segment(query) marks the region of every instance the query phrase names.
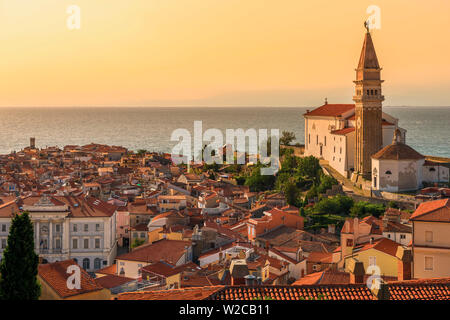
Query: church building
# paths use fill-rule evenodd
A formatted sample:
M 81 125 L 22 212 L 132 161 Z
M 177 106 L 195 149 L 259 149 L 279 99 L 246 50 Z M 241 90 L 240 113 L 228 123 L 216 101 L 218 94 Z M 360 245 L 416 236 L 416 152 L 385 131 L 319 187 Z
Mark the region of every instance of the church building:
M 378 61 L 371 35 L 367 26 L 366 31 L 358 65 L 356 69 L 356 78 L 354 82 L 354 104 L 330 104 L 325 99 L 325 104 L 313 110 L 309 110 L 303 115 L 305 120 L 305 156 L 313 156 L 328 161 L 330 165 L 345 177 L 350 179 L 364 188 L 371 188 L 377 190 L 392 191 L 411 190 L 419 188 L 422 184 L 422 169 L 424 162 L 424 157 L 406 145 L 406 130 L 398 126 L 398 119 L 382 111 L 382 103 L 384 99 L 382 92 L 381 68 Z M 411 159 L 406 159 L 407 155 L 399 155 L 398 159 L 387 156 L 390 151 L 408 149 Z M 408 177 L 404 177 L 404 172 L 397 172 L 407 165 Z M 384 175 L 386 171 L 396 172 L 397 177 Z M 380 172 L 388 162 L 392 169 Z M 414 162 L 415 170 L 410 169 L 410 161 Z M 388 157 L 393 159 L 384 159 Z

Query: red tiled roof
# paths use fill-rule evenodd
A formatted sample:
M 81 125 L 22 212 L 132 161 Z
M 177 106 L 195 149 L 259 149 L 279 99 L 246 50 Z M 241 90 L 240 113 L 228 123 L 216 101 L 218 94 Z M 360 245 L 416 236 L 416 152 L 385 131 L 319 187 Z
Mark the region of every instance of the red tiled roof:
M 105 276 L 97 278 L 96 279 L 97 283 L 98 283 L 104 288 L 110 289 L 113 288 L 117 287 L 129 282 L 134 281 L 136 280 L 134 279 L 110 274 Z
M 333 285 L 321 286 L 317 285 L 293 286 L 237 286 L 227 287 L 213 294 L 208 300 L 258 300 L 268 299 L 279 300 L 366 300 L 374 300 L 373 296 L 371 292 L 365 284 L 358 285 Z
M 113 265 L 106 267 L 96 271 L 96 273 L 101 274 L 107 274 L 114 275 L 116 274 L 117 266 L 118 265 L 114 264 Z
M 437 200 L 431 201 L 421 203 L 414 213 L 412 214 L 410 219 L 415 221 L 419 220 L 426 221 L 433 221 L 450 222 L 450 199 L 441 199 Z
M 126 293 L 122 293 L 118 295 L 117 300 L 203 300 L 207 298 L 217 291 L 222 289 L 224 286 L 206 286 L 204 287 L 197 287 L 178 289 L 166 290 L 150 291 L 138 292 Z
M 67 272 L 68 267 L 72 265 L 79 265 L 72 259 L 48 264 L 42 264 L 38 266 L 38 271 L 39 277 L 49 285 L 61 298 L 65 298 L 81 294 L 102 290 L 104 288 L 83 269 L 80 266 L 80 271 L 81 279 L 80 283 L 81 287 L 80 289 L 69 289 L 67 285 L 67 280 L 71 274 Z
M 332 263 L 332 261 L 333 253 L 316 252 L 312 252 L 308 255 L 307 260 L 308 262 L 327 263 Z
M 142 268 L 142 271 L 146 272 L 150 272 L 156 274 L 160 276 L 167 277 L 180 273 L 181 273 L 181 270 L 177 269 L 170 265 L 161 261 L 156 262 L 156 263 L 146 266 Z
M 415 160 L 424 159 L 425 157 L 419 153 L 409 146 L 405 144 L 398 142 L 400 143 L 394 143 L 386 146 L 373 155 L 372 156 L 373 159 L 382 160 Z
M 340 116 L 345 113 L 354 109 L 356 105 L 352 104 L 326 104 L 324 105 L 304 114 L 306 116 L 319 116 L 332 117 L 336 117 Z
M 425 279 L 402 281 L 389 282 L 389 291 L 391 300 L 450 300 L 450 278 L 437 278 L 433 279 Z
M 331 131 L 331 134 L 340 135 L 345 135 L 355 131 L 355 128 L 354 127 L 351 127 L 342 129 L 339 130 Z
M 359 252 L 367 250 L 372 249 L 372 248 L 390 255 L 392 256 L 396 256 L 397 249 L 400 244 L 389 239 L 385 238 L 381 238 L 376 240 L 375 240 L 371 243 L 369 242 L 355 247 L 355 253 L 357 249 L 358 253 Z
M 191 241 L 172 240 L 168 240 L 164 239 L 163 240 L 159 240 L 150 244 L 146 244 L 136 248 L 130 252 L 119 256 L 115 259 L 120 260 L 140 261 L 150 263 L 159 262 L 157 261 L 163 260 L 173 264 L 176 264 L 181 257 L 185 251 L 185 246 L 191 246 Z

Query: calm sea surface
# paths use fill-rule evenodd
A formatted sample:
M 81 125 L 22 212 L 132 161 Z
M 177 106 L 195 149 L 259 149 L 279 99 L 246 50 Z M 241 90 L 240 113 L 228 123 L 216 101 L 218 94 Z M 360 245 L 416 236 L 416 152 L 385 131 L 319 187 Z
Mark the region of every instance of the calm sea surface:
M 304 121 L 302 115 L 307 108 L 246 107 L 242 108 L 96 108 L 31 108 L 0 108 L 0 153 L 2 154 L 21 149 L 29 144 L 29 137 L 35 137 L 37 147 L 56 146 L 60 147 L 70 144 L 81 145 L 93 142 L 114 145 L 121 145 L 133 150 L 142 149 L 169 152 L 177 142 L 170 141 L 172 131 L 178 128 L 185 128 L 192 132 L 195 119 L 203 121 L 203 130 L 210 128 L 221 129 L 225 137 L 225 129 L 238 129 L 261 128 L 286 130 L 296 132 L 297 142 L 304 143 Z M 407 130 L 407 143 L 421 153 L 427 155 L 450 157 L 450 107 L 383 107 L 385 112 L 400 119 L 399 125 Z

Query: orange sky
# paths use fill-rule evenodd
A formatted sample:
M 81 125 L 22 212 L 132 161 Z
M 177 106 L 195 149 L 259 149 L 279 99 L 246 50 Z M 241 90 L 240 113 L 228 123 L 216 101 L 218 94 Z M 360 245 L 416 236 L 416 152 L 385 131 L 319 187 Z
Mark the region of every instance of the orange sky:
M 450 105 L 450 1 L 434 0 L 326 0 L 305 1 L 297 0 L 48 0 L 0 0 L 0 57 L 0 106 L 296 106 L 318 106 L 327 96 L 330 103 L 351 103 L 354 73 L 364 37 L 363 21 L 370 15 L 365 12 L 369 4 L 381 7 L 381 30 L 373 30 L 373 38 L 383 72 L 385 105 Z M 81 30 L 70 30 L 66 27 L 67 5 L 76 4 L 81 8 Z

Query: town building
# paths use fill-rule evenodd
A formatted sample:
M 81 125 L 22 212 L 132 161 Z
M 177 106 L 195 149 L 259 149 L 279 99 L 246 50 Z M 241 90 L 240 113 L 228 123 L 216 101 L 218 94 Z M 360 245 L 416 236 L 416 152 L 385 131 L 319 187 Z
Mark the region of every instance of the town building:
M 0 257 L 6 246 L 6 242 L 13 215 L 27 211 L 34 226 L 35 248 L 42 263 L 49 263 L 73 259 L 87 271 L 94 271 L 113 263 L 117 251 L 116 230 L 116 207 L 100 200 L 91 197 L 51 196 L 45 195 L 18 198 L 0 206 Z
M 413 228 L 413 237 L 412 244 L 413 264 L 412 277 L 417 279 L 424 278 L 450 277 L 450 199 L 440 199 L 421 203 L 411 217 Z

